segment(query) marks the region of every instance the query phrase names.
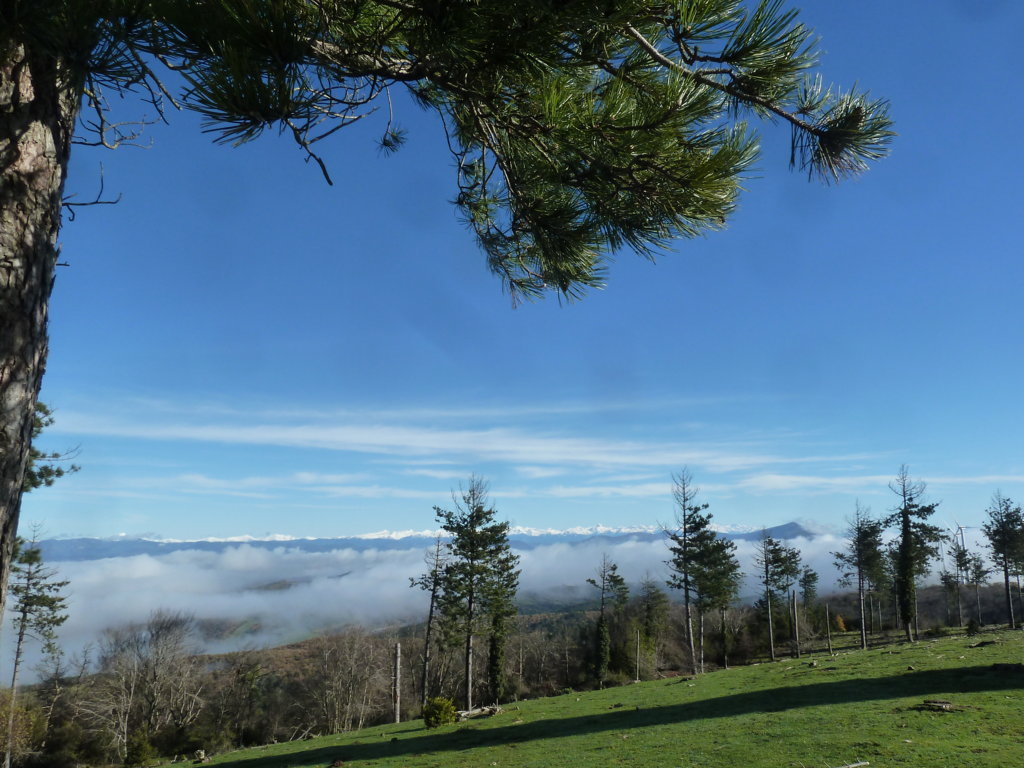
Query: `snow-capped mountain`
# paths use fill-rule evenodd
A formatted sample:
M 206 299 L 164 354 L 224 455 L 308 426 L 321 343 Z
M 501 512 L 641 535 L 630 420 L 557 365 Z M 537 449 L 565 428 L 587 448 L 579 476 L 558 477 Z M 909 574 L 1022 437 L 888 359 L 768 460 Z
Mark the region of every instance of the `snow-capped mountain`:
M 155 536 L 98 538 L 70 537 L 47 539 L 40 542 L 44 558 L 48 562 L 74 562 L 145 555 L 160 556 L 175 552 L 190 551 L 218 553 L 241 546 L 267 550 L 291 550 L 310 553 L 323 553 L 344 550 L 352 551 L 425 549 L 442 531 L 432 530 L 410 531 L 383 531 L 346 537 L 318 538 L 266 534 L 262 536 L 243 535 L 232 537 L 188 540 L 159 538 Z M 610 546 L 629 541 L 661 541 L 665 535 L 658 526 L 613 527 L 599 525 L 591 527 L 577 527 L 563 530 L 514 527 L 509 531 L 513 549 L 524 551 L 560 543 L 575 545 L 604 541 Z M 765 529 L 767 534 L 777 539 L 814 538 L 822 533 L 812 531 L 805 523 L 791 522 Z M 757 540 L 762 534 L 762 529 L 721 526 L 716 526 L 721 535 L 736 540 Z

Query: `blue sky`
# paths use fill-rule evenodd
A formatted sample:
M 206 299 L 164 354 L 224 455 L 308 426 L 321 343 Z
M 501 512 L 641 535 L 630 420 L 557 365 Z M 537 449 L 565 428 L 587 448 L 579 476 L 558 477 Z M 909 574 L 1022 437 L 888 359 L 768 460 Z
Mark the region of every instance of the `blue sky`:
M 899 134 L 890 157 L 858 180 L 827 188 L 788 170 L 788 129 L 765 124 L 760 165 L 726 230 L 680 244 L 653 264 L 623 252 L 610 267 L 608 288 L 572 305 L 550 299 L 513 309 L 451 206 L 454 173 L 433 117 L 401 102 L 397 121 L 410 131 L 408 144 L 394 156 L 381 158 L 372 142 L 381 125 L 370 121 L 337 134 L 324 151 L 336 183 L 330 188 L 287 139 L 268 136 L 239 150 L 212 145 L 189 114 L 146 130 L 147 149 L 77 149 L 67 192 L 81 202 L 95 197 L 102 165 L 106 195 L 122 195 L 119 205 L 80 209 L 61 234 L 63 262 L 53 296 L 51 355 L 42 395 L 59 416 L 43 447 L 81 446 L 81 473 L 24 500 L 23 519 L 56 534 L 156 534 L 179 538 L 274 533 L 318 537 L 433 527 L 433 512 L 472 471 L 488 478 L 498 511 L 519 526 L 650 525 L 671 519 L 670 474 L 687 465 L 722 524 L 772 525 L 798 517 L 841 529 L 857 498 L 880 514 L 893 504 L 886 484 L 903 462 L 941 500 L 940 523 L 977 524 L 994 490 L 1024 498 L 1020 351 L 1024 327 L 1019 176 L 1024 105 L 1018 94 L 1024 6 L 1011 2 L 858 3 L 809 3 L 801 17 L 823 37 L 825 78 L 890 98 Z

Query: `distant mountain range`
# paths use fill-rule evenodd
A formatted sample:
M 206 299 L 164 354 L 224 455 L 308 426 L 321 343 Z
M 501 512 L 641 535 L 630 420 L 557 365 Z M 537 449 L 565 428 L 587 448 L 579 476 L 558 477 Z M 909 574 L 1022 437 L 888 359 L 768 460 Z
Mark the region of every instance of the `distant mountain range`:
M 124 536 L 111 538 L 66 537 L 42 540 L 39 544 L 46 562 L 77 562 L 142 555 L 159 556 L 182 551 L 199 551 L 217 553 L 242 545 L 263 550 L 294 550 L 310 553 L 323 553 L 341 550 L 364 551 L 426 549 L 437 535 L 437 531 L 402 531 L 333 538 L 304 538 L 281 536 L 252 537 L 248 536 L 213 539 L 181 540 Z M 606 543 L 611 546 L 630 541 L 645 542 L 661 540 L 665 534 L 656 526 L 621 528 L 598 526 L 591 528 L 575 528 L 566 530 L 517 528 L 511 529 L 510 540 L 515 550 L 526 551 L 559 543 L 575 545 L 586 543 Z M 762 529 L 776 539 L 813 538 L 820 534 L 798 521 Z M 720 528 L 721 536 L 735 540 L 757 540 L 763 535 L 761 529 Z

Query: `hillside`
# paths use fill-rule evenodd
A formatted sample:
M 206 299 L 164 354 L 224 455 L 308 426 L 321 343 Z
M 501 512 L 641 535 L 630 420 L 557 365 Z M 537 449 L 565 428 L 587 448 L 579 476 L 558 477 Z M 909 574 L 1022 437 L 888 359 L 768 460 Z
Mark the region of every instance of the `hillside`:
M 677 678 L 507 705 L 501 715 L 428 731 L 417 721 L 321 738 L 244 750 L 215 757 L 210 765 L 238 768 L 319 768 L 330 765 L 417 768 L 467 768 L 479 766 L 603 768 L 616 765 L 721 768 L 835 767 L 865 761 L 872 766 L 1006 766 L 1019 764 L 1020 711 L 1024 702 L 1024 639 L 1019 632 L 1005 631 L 930 640 L 866 651 L 848 650 L 710 673 L 697 679 Z M 948 701 L 948 706 L 925 703 L 934 700 Z

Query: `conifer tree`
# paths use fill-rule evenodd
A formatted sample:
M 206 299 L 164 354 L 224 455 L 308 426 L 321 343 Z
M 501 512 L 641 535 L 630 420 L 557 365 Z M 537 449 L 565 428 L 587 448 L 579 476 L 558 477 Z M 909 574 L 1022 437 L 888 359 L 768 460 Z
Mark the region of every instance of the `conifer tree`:
M 484 596 L 484 605 L 490 620 L 488 643 L 487 689 L 492 702 L 496 704 L 507 699 L 509 695 L 509 685 L 505 663 L 507 646 L 512 627 L 511 621 L 518 614 L 515 600 L 520 572 L 517 568 L 519 558 L 507 548 L 497 554 L 494 561 L 493 577 L 485 587 Z
M 424 634 L 424 644 L 421 671 L 421 705 L 425 705 L 429 696 L 430 683 L 429 678 L 432 657 L 435 622 L 439 601 L 443 587 L 443 574 L 446 561 L 446 553 L 442 536 L 437 536 L 433 550 L 429 550 L 425 559 L 429 570 L 418 578 L 410 578 L 410 587 L 417 587 L 429 593 L 428 614 Z
M 450 511 L 436 506 L 434 510 L 442 529 L 448 533 L 448 560 L 444 567 L 440 603 L 441 612 L 462 639 L 464 648 L 465 704 L 467 710 L 473 709 L 475 639 L 482 634 L 489 634 L 492 654 L 503 658 L 508 629 L 508 618 L 515 614 L 514 600 L 518 584 L 518 557 L 512 553 L 508 537 L 509 523 L 495 520 L 496 510 L 488 506 L 487 482 L 473 475 L 459 498 L 453 498 L 455 509 Z M 503 686 L 501 679 L 493 678 L 487 682 L 492 695 Z
M 759 579 L 765 590 L 764 599 L 769 637 L 769 654 L 772 661 L 776 659 L 775 652 L 773 605 L 779 593 L 786 594 L 798 576 L 799 572 L 800 556 L 798 551 L 773 538 L 764 530 L 756 551 L 755 561 L 759 569 Z
M 621 611 L 628 601 L 628 588 L 623 577 L 618 572 L 618 566 L 603 553 L 602 561 L 597 573 L 597 578 L 588 578 L 586 582 L 599 590 L 599 615 L 595 630 L 595 649 L 594 676 L 599 687 L 603 687 L 608 674 L 611 657 L 611 633 L 609 623 L 611 613 Z
M 163 117 L 174 106 L 197 112 L 215 140 L 236 145 L 267 133 L 284 133 L 329 181 L 329 170 L 317 154 L 318 142 L 374 111 L 376 100 L 400 88 L 440 117 L 455 163 L 455 202 L 493 269 L 516 299 L 554 292 L 573 298 L 602 283 L 607 258 L 622 247 L 652 256 L 675 240 L 722 227 L 735 208 L 743 178 L 757 160 L 757 141 L 745 118 L 780 120 L 792 129 L 791 164 L 829 182 L 855 174 L 886 153 L 892 134 L 886 101 L 827 86 L 815 72 L 819 53 L 813 32 L 778 0 L 749 4 L 731 0 L 654 3 L 644 0 L 511 3 L 499 0 L 444 4 L 389 0 L 0 0 L 0 297 L 4 331 L 0 338 L 0 604 L 7 581 L 38 393 L 46 360 L 48 303 L 56 272 L 61 210 L 73 143 L 117 147 L 135 135 L 108 115 L 111 99 L 135 93 Z M 404 133 L 391 118 L 379 130 L 381 148 L 396 149 Z
M 950 589 L 950 594 L 955 604 L 957 624 L 958 628 L 964 626 L 961 588 L 969 578 L 971 562 L 970 553 L 961 538 L 962 531 L 953 531 L 942 540 L 945 545 L 945 555 L 948 555 L 951 566 L 949 573 L 951 578 Z
M 676 508 L 674 528 L 665 530 L 671 557 L 667 563 L 671 572 L 667 582 L 669 587 L 680 590 L 684 609 L 684 635 L 689 653 L 692 673 L 696 675 L 699 671 L 699 663 L 694 636 L 692 609 L 697 598 L 696 575 L 709 556 L 709 550 L 716 538 L 715 533 L 710 527 L 711 515 L 705 513 L 710 504 L 695 502 L 700 488 L 694 487 L 691 473 L 684 467 L 679 473 L 673 476 L 673 494 Z
M 1024 559 L 1024 514 L 1020 506 L 996 491 L 987 510 L 988 519 L 982 528 L 989 542 L 989 548 L 994 562 L 1003 575 L 1007 615 L 1010 628 L 1018 627 L 1018 621 L 1014 614 L 1011 584 L 1011 576 L 1020 562 Z
M 742 577 L 740 564 L 736 556 L 736 547 L 735 543 L 712 532 L 714 536 L 704 544 L 702 555 L 694 572 L 695 604 L 698 612 L 699 632 L 699 671 L 704 672 L 704 630 L 705 616 L 712 612 L 718 611 L 720 622 L 720 630 L 723 653 L 723 665 L 727 666 L 728 660 L 727 637 L 725 623 L 725 612 L 737 597 Z
M 55 655 L 57 646 L 57 629 L 67 620 L 66 599 L 62 592 L 69 582 L 65 580 L 58 580 L 56 570 L 45 565 L 38 541 L 38 530 L 34 530 L 30 541 L 18 540 L 10 590 L 12 600 L 11 611 L 15 635 L 14 653 L 4 767 L 10 768 L 15 721 L 17 688 L 26 642 L 30 639 L 40 642 L 48 654 Z
M 925 483 L 911 480 L 907 465 L 902 465 L 896 478 L 888 486 L 899 498 L 899 504 L 887 520 L 888 525 L 897 525 L 899 530 L 896 547 L 895 574 L 895 586 L 901 619 L 903 623 L 906 640 L 911 642 L 918 638 L 917 623 L 917 599 L 916 580 L 927 573 L 929 562 L 937 556 L 942 530 L 925 522 L 936 510 L 938 503 L 924 504 L 919 503 L 926 489 Z
M 859 500 L 855 506 L 854 518 L 849 521 L 846 534 L 847 549 L 832 553 L 836 566 L 840 571 L 840 584 L 847 587 L 854 583 L 857 591 L 861 649 L 868 649 L 867 626 L 866 597 L 869 586 L 880 581 L 883 568 L 883 556 L 882 533 L 885 525 L 880 521 L 871 517 L 869 508 L 861 507 Z
M 648 576 L 641 581 L 639 595 L 639 622 L 642 641 L 646 650 L 651 656 L 653 666 L 658 667 L 658 649 L 668 623 L 669 605 L 668 597 L 655 580 Z
M 977 553 L 973 553 L 969 556 L 967 583 L 974 587 L 976 602 L 976 613 L 975 617 L 979 627 L 984 626 L 984 620 L 982 612 L 980 592 L 981 587 L 989 583 L 989 577 L 992 572 L 981 555 Z

